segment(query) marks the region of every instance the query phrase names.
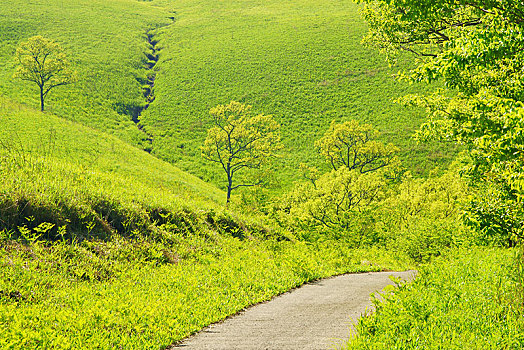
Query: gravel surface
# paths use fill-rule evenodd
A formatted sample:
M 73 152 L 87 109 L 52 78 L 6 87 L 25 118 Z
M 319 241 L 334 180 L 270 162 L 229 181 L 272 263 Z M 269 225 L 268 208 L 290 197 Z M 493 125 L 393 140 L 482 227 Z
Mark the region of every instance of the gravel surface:
M 297 350 L 310 349 L 314 350 L 337 349 L 350 337 L 353 325 L 363 312 L 371 307 L 370 293 L 382 290 L 385 286 L 393 284 L 388 276 L 396 276 L 408 280 L 414 277 L 415 271 L 405 272 L 386 272 L 355 274 L 348 274 L 311 283 L 277 297 L 268 302 L 254 306 L 222 322 L 210 326 L 171 349 L 200 350 L 234 350 L 238 349 L 255 350 Z

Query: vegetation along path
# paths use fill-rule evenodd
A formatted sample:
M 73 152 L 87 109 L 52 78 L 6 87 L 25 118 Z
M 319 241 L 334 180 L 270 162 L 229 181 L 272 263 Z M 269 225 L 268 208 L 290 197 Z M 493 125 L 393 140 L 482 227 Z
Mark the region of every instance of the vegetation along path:
M 348 341 L 353 325 L 359 316 L 371 305 L 370 294 L 392 284 L 389 276 L 399 277 L 405 280 L 413 279 L 414 271 L 405 272 L 383 272 L 359 274 L 348 274 L 311 283 L 278 297 L 267 303 L 257 305 L 234 317 L 228 319 L 221 323 L 214 324 L 171 349 L 205 349 L 214 350 L 229 349 L 313 349 L 317 350 L 337 348 Z

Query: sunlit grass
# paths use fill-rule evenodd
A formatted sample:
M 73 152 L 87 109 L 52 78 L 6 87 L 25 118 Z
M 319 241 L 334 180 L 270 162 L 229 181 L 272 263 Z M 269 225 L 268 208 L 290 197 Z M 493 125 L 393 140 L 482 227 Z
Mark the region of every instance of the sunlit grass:
M 283 141 L 286 147 L 281 160 L 273 169 L 276 186 L 288 187 L 290 183 L 300 177 L 298 167 L 301 162 L 317 165 L 321 162 L 314 148 L 314 141 L 320 137 L 333 119 L 340 121 L 355 119 L 372 124 L 383 133 L 383 138 L 400 146 L 406 166 L 416 173 L 425 173 L 436 164 L 452 157 L 453 152 L 440 150 L 434 145 L 417 145 L 410 136 L 423 120 L 423 111 L 406 109 L 394 104 L 392 100 L 414 90 L 406 84 L 395 81 L 392 76 L 407 65 L 402 61 L 391 69 L 380 54 L 360 44 L 367 27 L 359 16 L 359 7 L 351 1 L 236 1 L 220 2 L 205 0 L 184 0 L 175 2 L 177 13 L 174 24 L 159 30 L 160 58 L 156 83 L 156 100 L 143 116 L 145 128 L 155 136 L 154 153 L 203 178 L 221 186 L 224 180 L 219 168 L 202 160 L 199 148 L 211 123 L 208 110 L 212 107 L 234 100 L 253 105 L 257 112 L 273 115 L 282 125 Z M 171 1 L 158 1 L 163 4 Z
M 378 301 L 376 312 L 372 315 L 361 319 L 358 326 L 358 337 L 349 342 L 347 349 L 522 349 L 524 345 L 524 334 L 522 288 L 522 270 L 515 267 L 523 265 L 515 262 L 523 257 L 514 250 L 477 248 L 470 250 L 463 249 L 453 251 L 429 265 L 420 269 L 418 278 L 412 283 L 404 285 L 385 297 L 383 302 Z

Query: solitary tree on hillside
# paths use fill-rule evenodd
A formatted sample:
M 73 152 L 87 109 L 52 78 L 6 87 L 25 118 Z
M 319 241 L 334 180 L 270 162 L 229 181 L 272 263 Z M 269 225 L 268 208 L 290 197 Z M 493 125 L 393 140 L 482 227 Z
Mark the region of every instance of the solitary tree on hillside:
M 16 55 L 19 62 L 14 77 L 27 81 L 34 82 L 39 87 L 40 93 L 40 101 L 41 111 L 44 111 L 44 101 L 50 91 L 54 88 L 59 86 L 71 84 L 75 81 L 75 73 L 70 69 L 70 65 L 61 46 L 53 41 L 40 36 L 35 36 L 28 39 L 27 41 L 20 44 L 16 51 Z
M 254 183 L 245 183 L 234 185 L 233 179 L 236 173 L 244 169 L 259 169 L 274 155 L 277 150 L 282 148 L 279 131 L 280 125 L 269 115 L 252 115 L 250 107 L 234 101 L 227 105 L 220 105 L 209 110 L 215 126 L 208 130 L 208 134 L 202 149 L 202 156 L 206 159 L 220 164 L 227 176 L 227 195 L 226 204 L 230 202 L 231 192 L 235 189 L 244 186 L 254 186 Z

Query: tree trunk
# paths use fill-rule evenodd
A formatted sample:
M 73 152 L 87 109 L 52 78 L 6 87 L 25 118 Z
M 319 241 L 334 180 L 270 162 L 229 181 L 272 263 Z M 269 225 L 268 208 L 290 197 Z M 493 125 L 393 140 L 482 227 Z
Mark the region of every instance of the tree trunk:
M 229 175 L 228 178 L 228 183 L 227 190 L 226 207 L 229 204 L 231 195 L 232 187 L 232 179 Z
M 41 86 L 40 89 L 40 104 L 41 110 L 43 113 L 44 109 L 44 95 L 43 86 Z

